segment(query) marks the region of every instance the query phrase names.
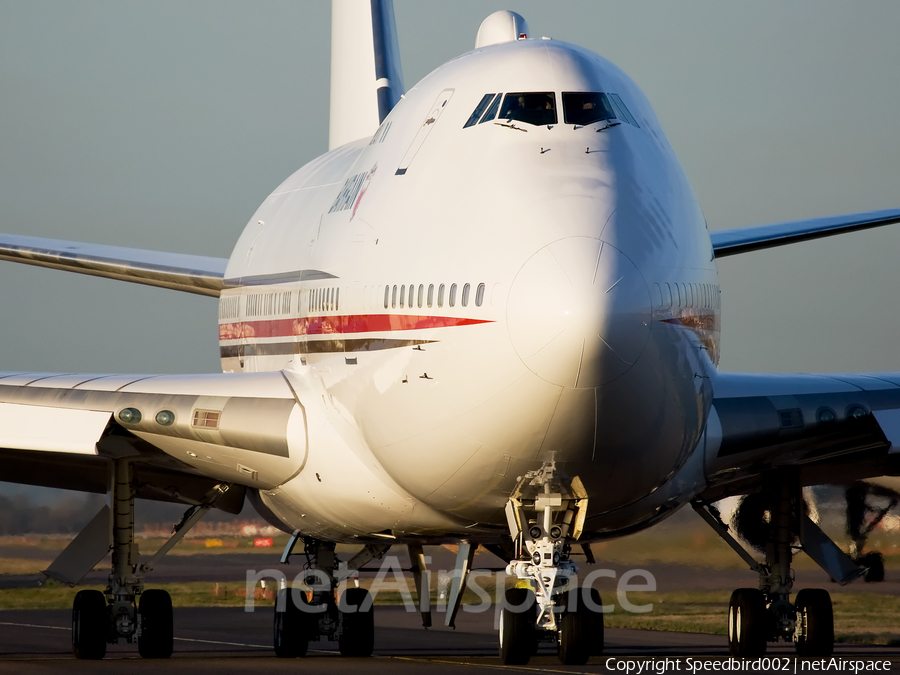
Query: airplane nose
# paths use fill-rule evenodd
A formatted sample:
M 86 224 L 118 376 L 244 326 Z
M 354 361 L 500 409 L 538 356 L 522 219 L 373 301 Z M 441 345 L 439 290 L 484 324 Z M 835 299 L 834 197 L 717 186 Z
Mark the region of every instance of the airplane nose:
M 649 335 L 651 310 L 649 291 L 641 273 L 626 255 L 608 243 L 590 237 L 571 237 L 554 242 L 541 249 L 522 266 L 511 287 L 507 307 L 508 331 L 517 354 L 530 370 L 549 383 L 572 388 L 588 388 L 600 386 L 619 378 L 631 368 L 643 351 Z

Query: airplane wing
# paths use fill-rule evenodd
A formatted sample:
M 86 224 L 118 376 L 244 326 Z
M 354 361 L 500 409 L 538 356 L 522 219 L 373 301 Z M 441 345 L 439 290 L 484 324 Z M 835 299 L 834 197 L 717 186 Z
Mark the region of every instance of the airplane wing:
M 0 234 L 0 259 L 84 274 L 127 281 L 214 297 L 220 296 L 227 259 L 74 242 L 36 237 Z
M 701 498 L 711 500 L 752 490 L 761 477 L 771 470 L 795 466 L 804 485 L 841 484 L 876 476 L 900 475 L 900 373 L 806 375 L 721 373 L 715 378 L 713 403 L 708 423 L 705 456 L 709 487 Z
M 892 224 L 900 223 L 900 209 L 877 211 L 796 221 L 710 232 L 715 257 L 719 258 L 769 248 Z
M 220 482 L 235 485 L 215 506 L 236 514 L 242 507 L 245 488 L 271 488 L 296 474 L 306 459 L 304 413 L 285 377 L 279 372 L 179 376 L 22 373 L 0 373 L 0 477 L 3 481 L 102 493 L 110 490 L 110 468 L 113 460 L 127 458 L 133 466 L 137 497 L 196 505 Z

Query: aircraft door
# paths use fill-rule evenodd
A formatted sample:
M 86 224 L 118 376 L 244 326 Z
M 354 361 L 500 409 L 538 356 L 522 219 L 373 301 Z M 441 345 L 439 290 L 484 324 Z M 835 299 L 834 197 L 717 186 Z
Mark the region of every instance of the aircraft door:
M 404 175 L 415 156 L 424 143 L 427 138 L 429 133 L 436 123 L 453 93 L 455 89 L 446 89 L 438 96 L 423 123 L 401 161 L 396 171 L 396 175 Z

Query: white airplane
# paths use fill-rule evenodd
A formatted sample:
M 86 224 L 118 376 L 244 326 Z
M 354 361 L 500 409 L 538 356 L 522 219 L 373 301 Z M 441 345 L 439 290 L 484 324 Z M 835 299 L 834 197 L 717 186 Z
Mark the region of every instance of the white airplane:
M 236 512 L 247 498 L 266 519 L 295 536 L 284 556 L 301 540 L 322 579 L 311 599 L 282 590 L 276 612 L 275 649 L 280 656 L 304 655 L 311 640 L 337 640 L 344 655 L 369 655 L 373 648 L 372 608 L 366 591 L 352 589 L 335 601 L 335 543 L 358 543 L 362 550 L 342 566 L 355 570 L 393 546 L 407 546 L 422 591 L 424 544 L 460 543 L 446 621 L 453 624 L 476 546 L 495 552 L 528 587 L 506 592 L 498 644 L 503 663 L 526 663 L 539 642 L 557 643 L 561 662 L 577 665 L 602 650 L 602 618 L 596 593 L 567 587 L 577 545 L 591 561 L 589 543 L 648 528 L 690 503 L 759 575 L 759 586 L 735 590 L 729 608 L 729 650 L 736 656 L 761 655 L 770 641 L 793 641 L 801 655 L 830 655 L 834 637 L 831 601 L 826 590 L 792 592 L 792 547 L 796 542 L 834 578 L 845 583 L 865 572 L 805 515 L 801 487 L 897 475 L 900 466 L 900 374 L 749 375 L 718 373 L 720 308 L 716 258 L 899 222 L 900 209 L 710 233 L 687 179 L 646 98 L 626 74 L 598 55 L 562 41 L 532 36 L 522 16 L 506 11 L 490 14 L 478 30 L 475 49 L 438 68 L 407 92 L 403 87 L 390 0 L 334 0 L 329 151 L 292 175 L 259 206 L 227 260 L 8 235 L 0 236 L 1 259 L 218 297 L 222 374 L 177 376 L 3 373 L 0 380 L 0 463 L 5 481 L 108 493 L 111 501 L 46 571 L 51 578 L 75 584 L 111 549 L 114 558 L 107 592 L 80 591 L 73 607 L 73 651 L 80 658 L 102 658 L 109 642 L 137 642 L 142 657 L 168 657 L 172 651 L 172 602 L 164 591 L 143 589 L 146 573 L 211 507 Z M 173 539 L 150 560 L 140 560 L 133 536 L 134 497 L 175 501 L 190 506 Z M 768 514 L 766 560 L 760 563 L 738 543 L 712 504 L 725 496 L 753 494 Z

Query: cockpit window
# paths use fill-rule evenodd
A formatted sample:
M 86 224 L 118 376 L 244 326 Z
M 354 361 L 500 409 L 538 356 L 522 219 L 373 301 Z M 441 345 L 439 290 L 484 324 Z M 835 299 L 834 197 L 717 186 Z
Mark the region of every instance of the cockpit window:
M 613 105 L 619 112 L 619 117 L 635 127 L 640 128 L 640 126 L 630 112 L 618 94 L 610 94 L 610 98 Z
M 518 121 L 536 126 L 545 125 L 552 125 L 557 123 L 557 115 L 555 101 L 555 96 L 553 92 L 542 92 L 538 93 L 508 93 L 504 98 L 498 118 L 513 121 Z
M 480 101 L 465 124 L 463 128 L 467 128 L 475 125 L 481 117 L 487 107 L 488 107 L 495 96 L 492 92 L 491 94 L 485 94 Z
M 566 124 L 580 125 L 584 126 L 598 121 L 602 121 L 617 118 L 609 99 L 606 94 L 594 92 L 581 92 L 569 93 L 563 92 L 562 97 L 564 112 L 564 119 Z
M 497 113 L 502 96 L 502 94 L 497 94 L 487 111 L 482 117 L 479 123 L 481 124 L 492 120 L 495 118 Z

